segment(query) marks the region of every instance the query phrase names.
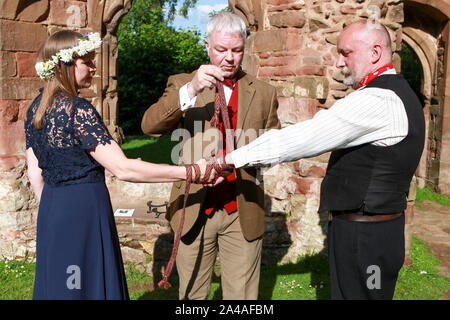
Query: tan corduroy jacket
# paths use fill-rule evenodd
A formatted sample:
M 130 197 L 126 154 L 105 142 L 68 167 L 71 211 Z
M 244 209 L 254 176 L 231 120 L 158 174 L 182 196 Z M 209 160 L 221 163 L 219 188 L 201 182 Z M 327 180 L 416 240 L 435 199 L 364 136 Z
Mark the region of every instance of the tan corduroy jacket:
M 179 105 L 179 89 L 193 78 L 196 71 L 190 74 L 180 74 L 169 77 L 164 94 L 158 101 L 147 109 L 143 117 L 141 126 L 144 133 L 148 135 L 158 137 L 165 134 L 175 134 L 184 139 L 179 164 L 194 162 L 217 151 L 218 130 L 210 126 L 209 122 L 214 113 L 215 89 L 206 89 L 198 95 L 194 107 L 182 112 Z M 236 134 L 236 143 L 237 147 L 247 144 L 261 134 L 261 130 L 267 130 L 281 127 L 277 115 L 278 102 L 275 88 L 268 84 L 240 71 L 238 75 L 238 110 Z M 257 168 L 243 168 L 236 170 L 236 183 L 237 201 L 243 235 L 249 242 L 263 235 L 264 231 L 264 185 L 262 181 L 256 184 Z M 192 227 L 196 221 L 205 198 L 207 189 L 200 184 L 192 184 L 186 208 L 185 220 L 182 235 L 186 234 Z M 183 205 L 185 181 L 174 182 L 170 198 L 170 206 L 166 216 L 175 232 L 178 228 Z

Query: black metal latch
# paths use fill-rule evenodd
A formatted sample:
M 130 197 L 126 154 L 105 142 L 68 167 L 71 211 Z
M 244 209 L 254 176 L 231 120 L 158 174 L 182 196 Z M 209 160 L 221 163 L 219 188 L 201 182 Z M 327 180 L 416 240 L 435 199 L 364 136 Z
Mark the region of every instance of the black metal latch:
M 149 208 L 147 212 L 148 213 L 154 212 L 155 214 L 155 218 L 159 218 L 160 214 L 165 213 L 167 213 L 168 209 L 168 201 L 164 202 L 164 204 L 156 205 L 152 204 L 152 201 L 148 201 L 147 204 L 147 205 Z M 165 212 L 162 212 L 158 211 L 158 208 L 163 208 L 161 207 L 165 207 Z

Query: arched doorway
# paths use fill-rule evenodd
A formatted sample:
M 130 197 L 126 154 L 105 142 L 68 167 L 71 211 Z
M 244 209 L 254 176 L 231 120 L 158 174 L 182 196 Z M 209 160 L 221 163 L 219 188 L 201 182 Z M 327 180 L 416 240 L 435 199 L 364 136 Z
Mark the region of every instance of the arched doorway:
M 450 179 L 447 172 L 450 168 L 450 158 L 449 154 L 450 142 L 450 136 L 446 133 L 449 117 L 444 115 L 448 112 L 450 101 L 450 92 L 447 88 L 448 81 L 447 77 L 449 65 L 447 61 L 447 57 L 449 38 L 449 22 L 450 5 L 448 1 L 433 1 L 411 0 L 404 3 L 403 41 L 414 51 L 420 62 L 423 73 L 423 79 L 421 89 L 421 94 L 423 98 L 427 132 L 424 151 L 416 174 L 419 186 L 428 186 L 434 190 L 448 195 L 450 191 Z

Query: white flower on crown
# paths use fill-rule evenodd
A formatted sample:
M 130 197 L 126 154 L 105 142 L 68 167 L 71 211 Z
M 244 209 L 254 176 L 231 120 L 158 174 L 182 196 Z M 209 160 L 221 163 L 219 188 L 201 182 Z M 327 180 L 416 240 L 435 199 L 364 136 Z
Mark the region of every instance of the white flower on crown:
M 63 62 L 67 64 L 73 61 L 73 48 L 69 48 L 71 49 L 63 49 L 59 51 L 59 59 Z M 58 53 L 57 56 L 58 58 Z
M 89 51 L 85 46 L 80 45 L 74 48 L 76 53 L 75 55 L 78 56 L 82 57 L 82 56 L 86 55 Z
M 84 56 L 90 52 L 94 51 L 101 46 L 102 41 L 99 33 L 88 33 L 81 38 L 78 45 L 74 47 L 66 49 L 63 49 L 56 53 L 56 55 L 52 56 L 52 59 L 45 62 L 40 62 L 36 63 L 35 68 L 37 73 L 41 79 L 46 80 L 53 78 L 55 74 L 56 65 L 61 61 L 67 64 L 73 62 L 75 58 Z

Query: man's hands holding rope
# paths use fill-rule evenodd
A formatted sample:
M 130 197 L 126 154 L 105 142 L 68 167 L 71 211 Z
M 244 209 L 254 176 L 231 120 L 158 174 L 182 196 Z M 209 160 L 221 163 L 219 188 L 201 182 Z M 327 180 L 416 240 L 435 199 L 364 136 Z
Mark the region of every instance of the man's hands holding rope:
M 227 176 L 233 173 L 234 167 L 225 163 L 225 158 L 216 156 L 212 156 L 204 159 L 201 159 L 194 164 L 190 165 L 186 165 L 186 167 L 190 166 L 190 169 L 186 168 L 187 170 L 187 174 L 192 176 L 191 181 L 194 183 L 199 183 L 209 187 L 215 186 L 221 183 L 225 178 Z

